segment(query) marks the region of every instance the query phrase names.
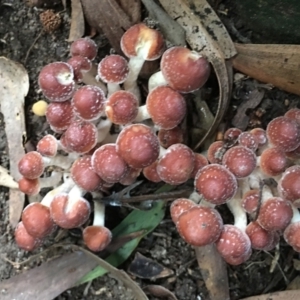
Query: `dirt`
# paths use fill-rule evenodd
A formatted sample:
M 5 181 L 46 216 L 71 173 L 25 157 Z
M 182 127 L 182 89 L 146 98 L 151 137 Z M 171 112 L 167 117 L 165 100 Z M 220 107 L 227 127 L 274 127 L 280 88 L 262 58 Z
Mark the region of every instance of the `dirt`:
M 31 111 L 31 105 L 42 97 L 37 84 L 37 77 L 41 68 L 48 63 L 59 60 L 65 61 L 69 55 L 69 45 L 67 41 L 70 25 L 70 10 L 63 11 L 63 7 L 58 6 L 54 9 L 61 17 L 62 23 L 59 29 L 51 34 L 44 33 L 35 41 L 36 37 L 41 33 L 42 27 L 38 15 L 44 10 L 28 7 L 22 2 L 15 0 L 0 0 L 0 56 L 4 56 L 24 64 L 28 72 L 30 80 L 30 90 L 26 100 L 25 108 L 28 142 L 33 147 L 39 138 L 49 132 L 44 119 L 34 116 Z M 143 287 L 152 284 L 162 285 L 175 294 L 179 300 L 204 300 L 208 299 L 207 291 L 199 270 L 192 247 L 188 246 L 179 236 L 172 222 L 167 209 L 165 218 L 153 233 L 144 238 L 136 250 L 175 272 L 172 276 L 153 281 L 134 278 Z M 238 267 L 228 266 L 228 271 L 231 299 L 236 300 L 248 296 L 257 295 L 273 291 L 284 290 L 289 282 L 296 276 L 293 266 L 293 259 L 298 257 L 282 240 L 280 246 L 279 259 L 272 272 L 270 270 L 276 250 L 267 253 L 256 250 L 247 262 Z M 35 259 L 23 265 L 17 264 L 36 254 L 41 253 L 49 246 L 55 242 L 53 237 L 48 240 L 46 245 L 32 253 L 28 253 L 18 248 L 14 242 L 13 233 L 8 221 L 8 191 L 4 188 L 0 188 L 0 280 L 8 279 L 17 274 L 35 266 L 55 254 L 50 252 L 46 257 Z M 92 280 L 91 286 L 83 285 L 69 289 L 56 298 L 57 300 L 70 299 L 117 299 L 131 300 L 132 296 L 117 280 L 108 275 Z M 299 97 L 275 89 L 269 90 L 265 89 L 266 93 L 260 106 L 250 112 L 250 119 L 263 127 L 275 116 L 281 115 L 290 107 L 299 104 Z M 249 78 L 235 84 L 233 96 L 229 111 L 227 122 L 230 126 L 230 116 L 234 115 L 239 106 L 245 99 L 250 90 L 257 87 L 257 83 Z M 8 169 L 8 156 L 3 121 L 0 125 L 0 164 Z M 236 40 L 238 35 L 250 40 L 251 36 L 248 31 L 235 25 L 233 20 L 227 17 L 224 23 L 228 24 L 229 31 Z M 97 60 L 101 59 L 109 50 L 106 39 L 101 35 L 97 35 L 94 40 L 100 45 Z M 69 232 L 63 240 L 81 245 L 83 241 L 73 232 Z M 126 270 L 133 257 L 120 267 Z M 153 300 L 159 298 L 149 295 L 149 299 Z M 227 9 L 222 3 L 221 8 Z M 224 212 L 226 218 L 229 213 Z

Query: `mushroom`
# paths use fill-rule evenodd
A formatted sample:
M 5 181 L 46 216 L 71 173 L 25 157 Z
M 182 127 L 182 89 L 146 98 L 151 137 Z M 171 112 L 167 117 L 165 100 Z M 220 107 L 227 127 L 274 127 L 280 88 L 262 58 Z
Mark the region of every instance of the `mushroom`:
M 148 85 L 151 92 L 156 87 L 162 85 L 168 85 L 174 89 L 182 93 L 188 93 L 196 90 L 202 87 L 207 80 L 210 74 L 210 66 L 207 60 L 200 54 L 185 47 L 177 46 L 170 48 L 163 53 L 160 65 L 161 70 L 150 77 Z
M 92 61 L 96 57 L 97 53 L 97 46 L 95 42 L 91 39 L 87 37 L 83 37 L 85 38 L 80 38 L 76 40 L 71 44 L 70 49 L 71 56 L 80 56 L 85 57 Z
M 111 232 L 108 228 L 104 226 L 104 220 L 105 208 L 104 204 L 99 202 L 95 200 L 94 203 L 94 216 L 93 225 L 87 226 L 83 231 L 83 239 L 86 245 L 91 251 L 98 252 L 104 250 L 108 245 L 111 241 L 112 237 L 112 233 Z

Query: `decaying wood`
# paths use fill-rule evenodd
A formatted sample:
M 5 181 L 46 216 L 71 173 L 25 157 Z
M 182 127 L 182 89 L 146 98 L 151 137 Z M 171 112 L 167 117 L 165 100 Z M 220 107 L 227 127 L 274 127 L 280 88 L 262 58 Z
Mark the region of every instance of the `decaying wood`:
M 90 26 L 94 28 L 99 32 L 103 32 L 108 39 L 111 45 L 117 53 L 121 54 L 120 41 L 124 31 L 128 29 L 132 24 L 132 23 L 127 15 L 115 0 L 104 0 L 100 1 L 96 0 L 81 0 L 82 5 L 85 17 Z
M 124 11 L 129 17 L 130 21 L 134 24 L 141 22 L 141 1 L 139 0 L 117 0 L 117 2 Z
M 265 83 L 269 83 L 288 92 L 300 95 L 300 74 L 299 70 L 300 58 L 300 45 L 252 44 L 235 44 L 238 54 L 232 60 L 233 67 L 239 71 L 253 78 Z
M 276 292 L 267 294 L 250 297 L 244 298 L 239 300 L 299 300 L 300 298 L 300 290 L 290 290 L 288 291 Z
M 82 6 L 80 0 L 71 0 L 71 6 L 72 10 L 71 21 L 70 31 L 69 33 L 68 42 L 72 42 L 80 38 L 84 35 L 85 28 L 85 24 Z

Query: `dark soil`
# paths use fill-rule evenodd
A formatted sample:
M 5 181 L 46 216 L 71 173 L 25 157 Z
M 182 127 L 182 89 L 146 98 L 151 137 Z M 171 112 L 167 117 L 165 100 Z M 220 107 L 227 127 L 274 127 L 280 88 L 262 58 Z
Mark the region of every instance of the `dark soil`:
M 48 133 L 49 129 L 45 124 L 44 118 L 39 118 L 33 115 L 30 109 L 33 103 L 42 98 L 37 83 L 37 77 L 41 68 L 48 63 L 59 60 L 67 60 L 69 53 L 69 45 L 67 41 L 70 25 L 70 13 L 59 6 L 55 8 L 56 12 L 61 12 L 62 24 L 58 30 L 51 34 L 44 34 L 35 42 L 42 29 L 38 14 L 43 10 L 27 7 L 23 2 L 15 0 L 0 0 L 0 55 L 24 64 L 28 72 L 30 80 L 30 90 L 26 100 L 25 112 L 26 116 L 28 143 L 33 146 L 40 137 Z M 208 300 L 207 292 L 196 261 L 193 249 L 179 237 L 167 211 L 165 218 L 152 234 L 143 239 L 137 250 L 147 257 L 151 258 L 174 271 L 174 275 L 154 281 L 135 279 L 143 287 L 149 284 L 158 284 L 164 286 L 175 294 L 179 300 Z M 232 300 L 240 299 L 247 296 L 257 295 L 273 291 L 284 290 L 289 282 L 296 276 L 292 260 L 297 257 L 293 250 L 282 241 L 280 245 L 278 262 L 271 273 L 270 269 L 276 250 L 267 253 L 255 251 L 247 262 L 238 267 L 228 266 L 228 272 L 231 296 Z M 39 254 L 55 241 L 50 239 L 44 247 L 31 253 L 24 252 L 18 248 L 14 242 L 13 233 L 8 221 L 8 190 L 0 188 L 0 280 L 8 279 L 17 274 L 26 270 L 55 255 L 51 252 L 44 256 L 23 265 L 13 264 L 6 259 L 18 263 L 24 261 L 33 254 Z M 105 299 L 128 300 L 133 299 L 130 293 L 115 279 L 107 275 L 94 280 L 89 287 L 82 285 L 66 291 L 56 299 Z M 258 108 L 249 112 L 251 126 L 260 126 L 265 127 L 268 121 L 275 116 L 282 115 L 289 107 L 299 105 L 299 98 L 275 89 L 267 90 L 262 102 Z M 246 100 L 249 90 L 257 88 L 257 83 L 249 78 L 236 83 L 228 116 L 233 116 L 241 103 Z M 245 28 L 233 27 L 235 19 L 230 19 L 230 13 L 224 22 L 235 40 L 239 40 L 241 35 L 251 41 L 251 35 Z M 9 169 L 4 128 L 4 123 L 0 122 L 0 164 Z M 95 39 L 99 46 L 98 60 L 110 51 L 106 39 L 98 34 Z M 81 239 L 71 232 L 63 240 L 82 245 Z M 131 259 L 122 266 L 126 271 Z M 149 300 L 158 299 L 149 294 Z M 222 4 L 221 9 L 226 9 L 226 5 Z M 32 48 L 29 54 L 26 53 Z

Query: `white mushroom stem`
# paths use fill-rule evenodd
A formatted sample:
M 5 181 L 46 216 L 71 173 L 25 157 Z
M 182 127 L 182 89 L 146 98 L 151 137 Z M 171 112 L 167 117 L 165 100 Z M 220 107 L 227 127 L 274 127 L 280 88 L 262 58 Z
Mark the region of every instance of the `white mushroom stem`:
M 300 213 L 297 207 L 291 203 L 291 205 L 293 212 L 293 216 L 290 223 L 295 223 L 300 222 Z
M 247 217 L 246 213 L 242 207 L 241 205 L 242 193 L 242 189 L 239 187 L 235 195 L 232 199 L 227 202 L 227 205 L 234 217 L 234 225 L 238 228 L 244 232 L 247 226 Z
M 93 225 L 96 226 L 104 226 L 105 220 L 105 206 L 104 204 L 100 202 L 95 200 L 94 203 L 94 214 Z
M 61 155 L 57 155 L 54 157 L 47 157 L 43 156 L 43 162 L 45 166 L 45 167 L 50 166 L 57 166 L 63 169 L 69 169 L 71 166 L 74 160 L 73 161 L 73 157 L 65 156 Z
M 8 170 L 1 166 L 0 167 L 0 185 L 3 186 L 14 189 L 18 189 L 18 184 L 8 172 Z
M 147 119 L 150 119 L 151 117 L 146 106 L 147 105 L 143 105 L 139 107 L 137 116 L 136 117 L 134 120 L 134 122 L 141 122 Z
M 93 62 L 92 64 L 92 68 L 87 72 L 82 72 L 83 77 L 81 81 L 87 85 L 92 85 L 100 87 L 106 94 L 107 89 L 104 83 L 98 78 L 97 73 L 97 64 L 96 66 Z
M 39 182 L 40 188 L 46 188 L 53 187 L 57 186 L 62 179 L 62 175 L 64 175 L 60 172 L 57 172 L 53 171 L 49 177 L 43 177 L 39 178 Z
M 108 118 L 104 120 L 102 120 L 100 121 L 97 126 L 98 133 L 97 140 L 98 143 L 103 142 L 103 141 L 109 134 L 110 129 L 112 125 L 112 123 Z
M 114 92 L 119 91 L 121 89 L 119 84 L 117 83 L 107 83 L 107 88 L 108 92 L 107 94 L 107 98 L 111 96 Z
M 162 71 L 159 71 L 155 73 L 149 78 L 148 85 L 148 89 L 150 93 L 154 88 L 155 88 L 159 86 L 164 86 L 169 84 L 163 75 Z
M 75 182 L 70 178 L 72 177 L 68 177 L 62 184 L 50 191 L 45 195 L 41 202 L 42 204 L 47 206 L 49 207 L 51 202 L 55 196 L 61 193 L 67 193 L 75 186 Z

